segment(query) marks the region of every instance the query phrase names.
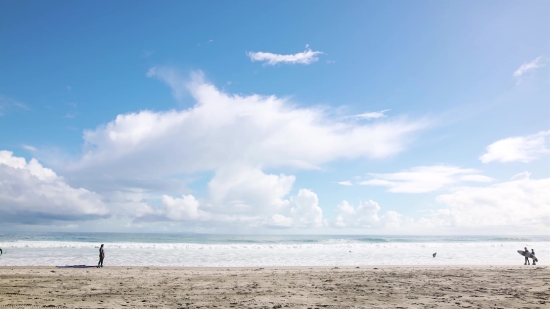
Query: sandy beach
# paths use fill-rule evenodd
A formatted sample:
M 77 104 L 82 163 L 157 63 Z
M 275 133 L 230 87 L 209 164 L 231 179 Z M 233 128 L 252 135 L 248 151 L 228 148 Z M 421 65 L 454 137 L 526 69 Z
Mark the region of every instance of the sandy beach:
M 260 268 L 202 268 L 112 267 L 81 269 L 61 269 L 46 267 L 0 267 L 0 307 L 14 307 L 113 308 L 460 308 L 548 308 L 550 295 L 550 270 L 545 266 L 527 266 L 489 267 L 485 266 L 419 267 L 282 267 Z

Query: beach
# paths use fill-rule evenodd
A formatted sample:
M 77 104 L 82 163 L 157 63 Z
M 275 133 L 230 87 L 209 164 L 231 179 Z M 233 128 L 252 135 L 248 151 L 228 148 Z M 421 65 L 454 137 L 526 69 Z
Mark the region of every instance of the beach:
M 550 295 L 550 271 L 547 266 L 454 266 L 359 266 L 337 267 L 247 267 L 243 268 L 119 267 L 76 269 L 62 269 L 53 267 L 9 266 L 0 267 L 0 307 L 21 308 L 36 306 L 43 307 L 84 308 L 548 308 Z

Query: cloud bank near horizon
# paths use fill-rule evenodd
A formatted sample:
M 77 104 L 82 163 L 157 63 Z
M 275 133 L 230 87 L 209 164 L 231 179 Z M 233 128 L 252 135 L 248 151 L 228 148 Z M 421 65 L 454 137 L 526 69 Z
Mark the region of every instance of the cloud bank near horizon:
M 31 224 L 36 224 L 59 221 L 76 221 L 103 218 L 109 216 L 109 210 L 107 205 L 103 203 L 100 195 L 82 188 L 74 188 L 65 183 L 64 179 L 51 170 L 42 166 L 36 159 L 32 159 L 28 162 L 23 158 L 13 156 L 13 152 L 2 150 L 0 154 L 0 222 Z
M 295 187 L 296 176 L 283 173 L 267 173 L 268 169 L 314 170 L 336 160 L 365 158 L 370 159 L 388 158 L 405 151 L 417 134 L 428 125 L 422 120 L 410 120 L 404 117 L 386 117 L 384 111 L 360 115 L 365 119 L 378 119 L 374 122 L 357 122 L 351 117 L 334 117 L 324 109 L 316 107 L 298 107 L 288 100 L 274 96 L 228 94 L 205 82 L 202 73 L 194 73 L 191 79 L 182 78 L 176 70 L 164 67 L 153 67 L 146 75 L 161 80 L 171 88 L 174 98 L 179 99 L 189 93 L 197 103 L 185 110 L 143 111 L 118 115 L 114 120 L 84 132 L 83 154 L 78 160 L 55 167 L 65 175 L 71 175 L 70 183 L 79 182 L 89 185 L 73 186 L 49 168 L 44 168 L 35 158 L 28 162 L 6 151 L 0 152 L 0 200 L 5 207 L 0 207 L 1 216 L 33 224 L 48 222 L 94 220 L 112 217 L 122 218 L 137 225 L 165 223 L 192 226 L 250 227 L 276 229 L 311 229 L 322 228 L 394 231 L 420 231 L 444 229 L 503 228 L 522 230 L 525 224 L 530 224 L 532 230 L 543 230 L 550 225 L 547 212 L 550 202 L 544 193 L 550 179 L 531 179 L 523 174 L 509 181 L 499 182 L 474 169 L 445 165 L 421 166 L 395 173 L 369 174 L 372 179 L 360 181 L 360 185 L 381 186 L 394 193 L 415 193 L 438 192 L 436 201 L 443 207 L 416 220 L 369 199 L 354 206 L 344 200 L 333 208 L 336 216 L 328 219 L 322 209 L 329 209 L 313 190 Z M 143 178 L 158 179 L 160 183 L 203 172 L 212 173 L 203 196 L 192 194 L 167 194 L 162 186 L 153 188 L 135 181 Z M 96 183 L 117 182 L 117 190 L 100 190 Z M 540 137 L 546 138 L 548 131 L 522 138 L 530 145 Z M 519 215 L 513 205 L 529 210 Z M 340 186 L 351 187 L 352 181 L 340 181 Z M 499 147 L 488 148 L 488 153 L 498 153 Z M 33 147 L 33 153 L 41 152 Z

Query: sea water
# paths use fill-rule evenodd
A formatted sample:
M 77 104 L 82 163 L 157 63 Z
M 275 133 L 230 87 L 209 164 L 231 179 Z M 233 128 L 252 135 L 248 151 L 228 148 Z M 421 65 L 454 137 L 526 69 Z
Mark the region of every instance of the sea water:
M 0 266 L 37 266 L 97 264 L 100 244 L 105 244 L 105 266 L 180 266 L 225 267 L 286 266 L 331 266 L 390 265 L 522 265 L 525 259 L 516 252 L 525 248 L 534 248 L 540 265 L 548 265 L 550 261 L 550 236 L 520 236 L 516 237 L 480 236 L 380 236 L 280 235 L 276 236 L 240 235 L 211 235 L 92 233 L 0 233 L 0 247 L 5 252 L 0 258 Z M 437 251 L 436 257 L 431 256 Z

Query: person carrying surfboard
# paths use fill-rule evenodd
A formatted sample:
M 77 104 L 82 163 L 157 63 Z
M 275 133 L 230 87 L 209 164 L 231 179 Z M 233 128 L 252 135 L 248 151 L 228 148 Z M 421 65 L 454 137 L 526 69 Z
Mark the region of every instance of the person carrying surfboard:
M 524 249 L 525 262 L 524 265 L 530 265 L 529 258 L 530 254 L 527 248 L 525 247 L 524 246 L 525 251 Z
M 104 247 L 104 244 L 101 244 L 101 246 L 99 250 L 99 261 L 97 267 L 97 268 L 102 267 L 103 267 L 103 262 L 105 255 L 103 247 Z

